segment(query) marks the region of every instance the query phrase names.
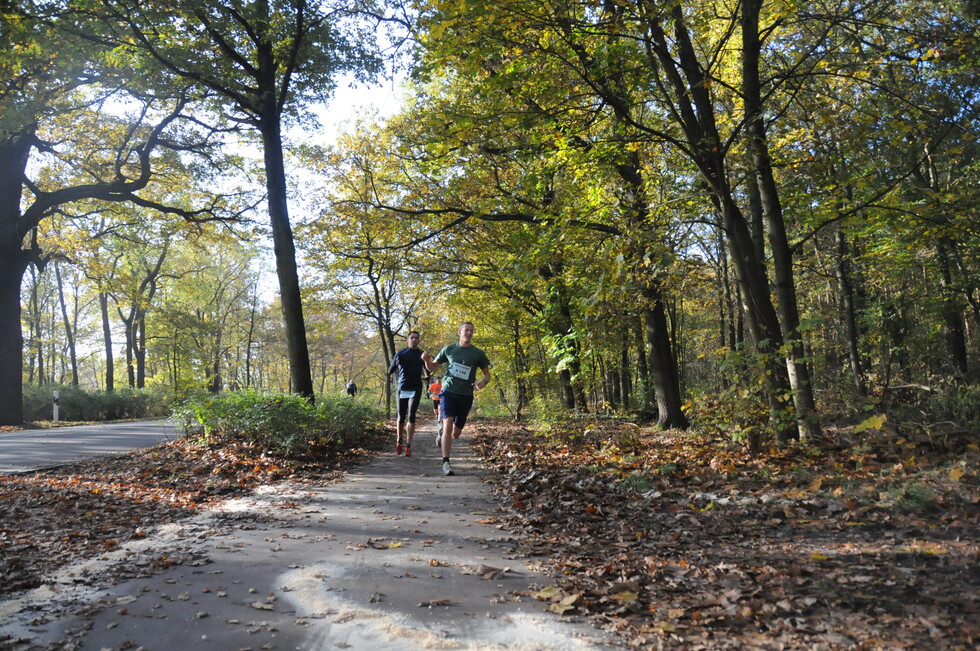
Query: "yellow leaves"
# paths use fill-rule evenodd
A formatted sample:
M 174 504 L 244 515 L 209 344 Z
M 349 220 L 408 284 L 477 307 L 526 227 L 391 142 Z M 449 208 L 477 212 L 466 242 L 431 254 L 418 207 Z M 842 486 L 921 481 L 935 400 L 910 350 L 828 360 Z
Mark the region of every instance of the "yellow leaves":
M 556 614 L 562 615 L 576 607 L 575 604 L 581 599 L 581 593 L 567 594 L 559 588 L 555 586 L 549 586 L 535 593 L 534 596 L 537 600 L 553 602 L 545 609 Z
M 571 595 L 566 596 L 559 601 L 550 605 L 546 610 L 562 615 L 575 608 L 575 603 L 580 599 L 581 595 L 576 593 Z
M 927 541 L 921 541 L 915 540 L 908 547 L 908 552 L 929 556 L 940 556 L 948 554 L 950 551 L 939 543 Z
M 957 467 L 950 470 L 949 475 L 949 479 L 954 482 L 958 482 L 963 478 L 965 474 L 965 470 L 961 467 Z
M 866 431 L 870 429 L 876 430 L 880 430 L 887 420 L 887 416 L 883 414 L 870 417 L 855 427 L 855 433 L 858 433 Z
M 627 590 L 611 595 L 612 599 L 623 605 L 632 605 L 638 602 L 639 597 L 638 592 Z
M 563 594 L 561 590 L 554 586 L 549 586 L 535 593 L 534 597 L 542 601 L 549 601 L 558 596 Z

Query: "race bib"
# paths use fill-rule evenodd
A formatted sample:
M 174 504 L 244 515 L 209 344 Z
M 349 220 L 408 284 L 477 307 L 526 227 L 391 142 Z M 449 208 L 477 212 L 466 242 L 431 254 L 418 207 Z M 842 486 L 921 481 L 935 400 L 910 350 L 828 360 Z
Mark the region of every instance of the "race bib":
M 411 399 L 415 397 L 416 395 L 416 391 L 400 391 L 400 393 L 399 397 L 402 399 Z
M 452 362 L 448 368 L 448 372 L 454 377 L 465 380 L 469 379 L 471 371 L 471 367 L 458 362 Z

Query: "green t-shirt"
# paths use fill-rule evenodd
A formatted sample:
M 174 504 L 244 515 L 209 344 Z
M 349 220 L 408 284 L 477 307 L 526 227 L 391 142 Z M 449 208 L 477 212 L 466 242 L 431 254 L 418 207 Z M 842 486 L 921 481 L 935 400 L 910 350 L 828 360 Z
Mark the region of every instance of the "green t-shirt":
M 484 369 L 489 368 L 490 362 L 484 351 L 474 346 L 463 347 L 457 344 L 450 344 L 441 349 L 434 361 L 440 364 L 444 363 L 448 365 L 442 381 L 444 391 L 465 395 L 472 395 L 474 385 L 477 379 L 477 369 Z

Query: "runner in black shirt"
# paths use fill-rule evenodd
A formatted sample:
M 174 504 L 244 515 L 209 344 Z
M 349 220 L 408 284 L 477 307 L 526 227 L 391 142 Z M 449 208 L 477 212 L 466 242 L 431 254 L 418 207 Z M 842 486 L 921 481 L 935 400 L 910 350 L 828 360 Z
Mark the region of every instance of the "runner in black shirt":
M 398 372 L 397 388 L 398 404 L 396 454 L 400 455 L 403 451 L 406 457 L 411 456 L 411 444 L 415 428 L 416 413 L 423 394 L 423 370 L 425 366 L 422 357 L 423 351 L 419 348 L 420 334 L 416 331 L 411 331 L 407 338 L 409 347 L 396 352 L 389 368 L 389 375 Z

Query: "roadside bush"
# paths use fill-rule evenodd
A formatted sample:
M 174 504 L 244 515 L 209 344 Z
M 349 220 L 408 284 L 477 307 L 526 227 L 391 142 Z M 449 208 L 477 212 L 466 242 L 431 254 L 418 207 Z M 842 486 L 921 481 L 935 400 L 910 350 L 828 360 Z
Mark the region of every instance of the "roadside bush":
M 104 421 L 147 418 L 166 416 L 171 407 L 171 398 L 167 393 L 158 389 L 151 390 L 121 389 L 111 392 L 93 391 L 67 386 L 50 385 L 41 387 L 30 385 L 24 387 L 23 405 L 25 421 L 45 421 L 53 419 L 53 391 L 59 391 L 59 421 Z
M 188 435 L 193 435 L 196 429 L 205 440 L 237 439 L 247 441 L 274 455 L 294 459 L 315 459 L 332 458 L 347 449 L 366 446 L 371 436 L 382 423 L 384 414 L 362 402 L 339 396 L 323 396 L 314 404 L 297 394 L 273 394 L 248 391 L 195 397 L 188 400 L 174 411 L 174 419 L 183 425 Z

